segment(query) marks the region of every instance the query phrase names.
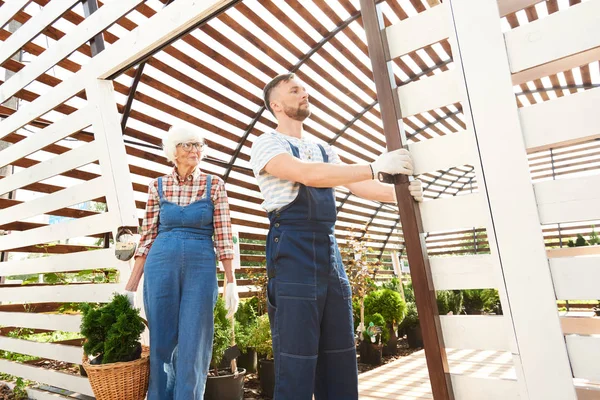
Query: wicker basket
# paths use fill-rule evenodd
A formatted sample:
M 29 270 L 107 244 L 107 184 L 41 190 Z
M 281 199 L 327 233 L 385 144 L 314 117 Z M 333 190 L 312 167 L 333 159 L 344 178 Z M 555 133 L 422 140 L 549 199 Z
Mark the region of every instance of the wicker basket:
M 88 376 L 93 391 L 97 400 L 144 400 L 148 387 L 150 363 L 149 362 L 149 348 L 143 345 L 141 358 L 130 362 L 121 362 L 99 365 L 91 365 L 85 356 L 83 360 L 83 366 Z

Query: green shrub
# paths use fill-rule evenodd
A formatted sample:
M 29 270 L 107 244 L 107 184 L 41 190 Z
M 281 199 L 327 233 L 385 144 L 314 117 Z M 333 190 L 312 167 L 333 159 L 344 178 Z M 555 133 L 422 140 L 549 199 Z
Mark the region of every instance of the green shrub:
M 102 364 L 133 360 L 135 353 L 139 351 L 141 334 L 145 327 L 142 319 L 139 314 L 139 310 L 131 307 L 126 296 L 115 294 L 111 302 L 103 306 L 85 303 L 81 305 L 82 314 L 81 333 L 86 339 L 83 347 L 85 354 L 94 357 L 102 355 Z
M 446 315 L 451 311 L 453 315 L 457 315 L 461 313 L 463 305 L 463 293 L 459 290 L 451 290 L 447 291 L 436 291 L 436 298 L 438 309 L 440 315 Z
M 220 363 L 226 350 L 230 347 L 232 335 L 230 320 L 226 318 L 227 312 L 224 301 L 221 296 L 217 300 L 214 310 L 214 329 L 213 344 L 211 364 L 212 368 L 216 369 Z
M 247 352 L 252 331 L 257 323 L 257 315 L 255 306 L 258 306 L 258 298 L 254 297 L 241 303 L 235 315 L 236 324 L 235 325 L 235 337 L 236 343 L 241 352 Z
M 399 330 L 401 331 L 405 329 L 413 328 L 420 325 L 420 323 L 416 306 L 415 302 L 407 302 L 406 313 L 405 317 L 402 322 L 399 326 Z
M 381 286 L 382 289 L 389 289 L 395 291 L 399 293 L 402 293 L 402 286 L 401 282 L 398 278 L 398 277 L 394 276 L 389 282 L 384 282 Z
M 390 337 L 390 333 L 385 320 L 383 316 L 379 313 L 372 314 L 374 315 L 365 316 L 365 325 L 368 327 L 372 322 L 373 325 L 381 328 L 381 343 L 387 343 Z M 370 341 L 368 333 L 363 331 L 363 339 Z
M 248 345 L 252 347 L 256 350 L 257 354 L 268 359 L 273 359 L 272 340 L 269 320 L 267 313 L 258 317 L 257 322 L 254 328 L 250 333 L 250 339 Z
M 406 310 L 406 305 L 398 292 L 388 289 L 381 289 L 371 293 L 365 297 L 365 315 L 373 315 L 377 313 L 381 314 L 388 326 L 392 326 L 401 323 L 404 317 Z

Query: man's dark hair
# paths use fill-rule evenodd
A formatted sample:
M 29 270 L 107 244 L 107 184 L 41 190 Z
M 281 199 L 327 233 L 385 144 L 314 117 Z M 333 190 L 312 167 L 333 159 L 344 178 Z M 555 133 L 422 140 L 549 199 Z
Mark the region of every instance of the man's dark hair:
M 273 114 L 274 114 L 272 109 L 270 105 L 270 98 L 272 90 L 276 87 L 282 82 L 287 82 L 295 78 L 295 73 L 289 73 L 287 74 L 282 74 L 277 76 L 270 81 L 265 87 L 263 91 L 263 97 L 266 108 Z

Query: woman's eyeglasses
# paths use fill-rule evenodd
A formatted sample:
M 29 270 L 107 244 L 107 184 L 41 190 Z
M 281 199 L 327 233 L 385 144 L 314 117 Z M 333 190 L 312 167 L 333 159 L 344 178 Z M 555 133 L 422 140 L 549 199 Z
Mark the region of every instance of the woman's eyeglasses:
M 184 151 L 188 152 L 192 151 L 193 147 L 200 151 L 202 151 L 202 150 L 205 145 L 204 143 L 194 142 L 187 142 L 185 143 L 180 143 L 176 146 L 180 146 Z

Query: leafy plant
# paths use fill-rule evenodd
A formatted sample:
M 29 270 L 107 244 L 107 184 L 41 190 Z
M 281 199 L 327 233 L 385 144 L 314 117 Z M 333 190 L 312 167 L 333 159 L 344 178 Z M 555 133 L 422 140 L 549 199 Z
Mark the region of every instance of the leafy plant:
M 381 289 L 371 293 L 365 297 L 365 313 L 368 315 L 372 315 L 379 312 L 383 317 L 388 326 L 392 326 L 402 322 L 403 319 L 406 312 L 406 304 L 402 299 L 398 292 L 388 289 Z
M 253 347 L 260 356 L 269 359 L 273 359 L 272 340 L 270 326 L 268 315 L 264 314 L 257 318 L 257 323 L 254 328 L 251 332 L 251 337 L 249 342 L 249 346 Z
M 375 313 L 366 317 L 366 326 L 374 326 L 379 327 L 381 332 L 380 337 L 382 343 L 387 343 L 390 338 L 390 333 L 387 327 L 386 321 L 383 316 L 379 313 Z M 363 336 L 371 337 L 367 329 L 363 332 Z
M 596 232 L 595 231 L 595 227 L 596 226 L 592 225 L 592 231 L 589 238 L 588 243 L 591 245 L 596 245 L 600 243 L 600 238 Z
M 407 302 L 406 314 L 402 322 L 399 326 L 399 330 L 402 330 L 415 327 L 420 325 L 420 323 L 416 306 L 415 302 Z
M 398 277 L 394 276 L 390 281 L 386 282 L 384 282 L 381 286 L 382 289 L 389 289 L 395 291 L 402 294 L 404 293 L 403 289 L 403 285 Z
M 126 296 L 116 293 L 111 302 L 103 306 L 87 303 L 81 304 L 82 320 L 80 331 L 86 340 L 83 347 L 85 354 L 91 356 L 102 356 L 102 364 L 126 361 L 131 361 L 139 356 L 141 334 L 144 330 L 144 324 L 138 310 L 131 307 Z
M 235 315 L 236 325 L 235 323 L 236 343 L 241 352 L 247 352 L 249 346 L 249 342 L 251 338 L 251 332 L 257 323 L 257 318 L 256 307 L 258 304 L 256 296 L 241 303 Z
M 448 315 L 451 311 L 453 315 L 457 315 L 461 313 L 463 306 L 463 296 L 462 291 L 458 290 L 451 290 L 447 291 L 436 291 L 436 298 L 439 314 L 440 315 Z
M 227 319 L 227 312 L 224 301 L 220 296 L 217 300 L 214 310 L 214 332 L 211 365 L 213 369 L 217 369 L 223 358 L 225 351 L 230 347 L 232 334 L 231 327 L 231 323 L 229 319 Z

